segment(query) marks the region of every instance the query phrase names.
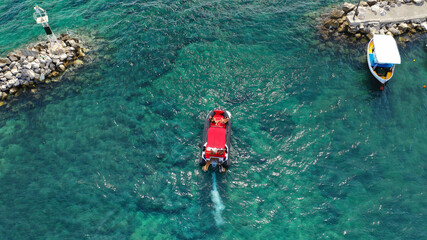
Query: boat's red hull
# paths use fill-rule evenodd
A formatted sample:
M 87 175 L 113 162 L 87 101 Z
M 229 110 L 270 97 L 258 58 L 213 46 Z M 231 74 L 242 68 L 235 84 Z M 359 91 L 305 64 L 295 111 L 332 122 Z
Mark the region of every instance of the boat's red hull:
M 228 168 L 230 165 L 230 161 L 229 156 L 230 152 L 231 126 L 230 119 L 230 115 L 227 111 L 217 110 L 212 110 L 208 115 L 206 119 L 205 124 L 203 136 L 203 140 L 200 158 L 199 163 L 203 168 L 206 172 L 210 165 L 214 167 L 218 166 L 221 172 L 226 170 L 223 168 Z

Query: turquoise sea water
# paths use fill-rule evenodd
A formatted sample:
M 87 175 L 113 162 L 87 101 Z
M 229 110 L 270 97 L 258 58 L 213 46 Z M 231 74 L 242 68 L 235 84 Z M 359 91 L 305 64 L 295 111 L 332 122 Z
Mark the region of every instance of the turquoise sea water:
M 333 239 L 427 239 L 426 220 L 427 89 L 427 51 L 423 46 L 427 38 L 425 34 L 400 48 L 402 61 L 389 85 L 382 93 L 367 69 L 364 44 L 353 45 L 326 43 L 315 33 L 315 19 L 328 5 L 337 5 L 345 1 L 212 1 L 204 0 L 182 1 L 131 1 L 127 2 L 83 0 L 75 1 L 38 1 L 48 12 L 52 29 L 58 34 L 68 32 L 83 39 L 89 50 L 84 67 L 66 72 L 60 82 L 40 86 L 35 93 L 25 92 L 0 108 L 0 239 Z M 198 165 L 198 156 L 205 115 L 213 108 L 224 108 L 232 113 L 232 166 L 226 174 L 203 173 Z M 32 20 L 33 1 L 3 0 L 0 6 L 0 56 L 43 38 L 43 29 Z M 214 179 L 220 198 L 214 197 Z

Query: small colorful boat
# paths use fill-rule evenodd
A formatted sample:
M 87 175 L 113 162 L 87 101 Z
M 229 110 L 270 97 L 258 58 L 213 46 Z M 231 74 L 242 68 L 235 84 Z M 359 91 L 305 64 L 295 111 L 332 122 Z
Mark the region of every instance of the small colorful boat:
M 228 111 L 218 110 L 213 110 L 208 114 L 206 119 L 205 124 L 203 136 L 203 143 L 199 163 L 202 167 L 203 171 L 208 171 L 209 167 L 210 166 L 219 168 L 219 172 L 223 173 L 230 165 L 230 161 L 229 157 L 230 151 L 231 125 L 230 123 L 231 115 Z
M 369 68 L 374 77 L 382 84 L 385 85 L 392 77 L 394 73 L 395 65 L 401 63 L 401 60 L 398 48 L 395 39 L 390 35 L 374 35 L 368 45 L 367 50 L 367 60 Z

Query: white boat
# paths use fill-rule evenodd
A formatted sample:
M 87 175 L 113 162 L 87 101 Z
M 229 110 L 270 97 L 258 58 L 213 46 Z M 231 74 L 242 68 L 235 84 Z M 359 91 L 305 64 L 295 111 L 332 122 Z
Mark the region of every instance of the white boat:
M 390 35 L 374 35 L 368 45 L 367 50 L 367 60 L 369 68 L 374 77 L 380 82 L 384 85 L 391 79 L 394 73 L 395 65 L 401 63 L 401 60 L 398 48 L 395 39 Z

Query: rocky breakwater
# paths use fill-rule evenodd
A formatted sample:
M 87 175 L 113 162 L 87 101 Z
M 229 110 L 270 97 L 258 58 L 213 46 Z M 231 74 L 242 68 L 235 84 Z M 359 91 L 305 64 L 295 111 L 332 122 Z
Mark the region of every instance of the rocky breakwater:
M 85 51 L 79 39 L 73 38 L 66 34 L 62 34 L 58 39 L 58 43 L 53 45 L 48 42 L 43 42 L 30 45 L 27 49 L 14 51 L 10 53 L 4 58 L 0 58 L 0 101 L 3 101 L 12 95 L 16 95 L 21 89 L 28 88 L 33 88 L 39 83 L 46 83 L 58 76 L 67 69 L 70 65 L 74 64 L 79 65 L 83 63 L 81 59 L 85 56 Z M 5 102 L 0 102 L 1 106 Z
M 318 27 L 320 33 L 325 40 L 333 38 L 337 40 L 342 39 L 353 41 L 358 41 L 367 42 L 367 40 L 372 38 L 374 34 L 386 34 L 394 36 L 399 36 L 398 41 L 409 41 L 409 37 L 417 33 L 423 33 L 427 32 L 427 0 L 369 0 L 367 1 L 361 1 L 358 10 L 356 4 L 348 3 L 344 3 L 341 8 L 336 8 L 331 12 L 322 16 L 321 24 Z

